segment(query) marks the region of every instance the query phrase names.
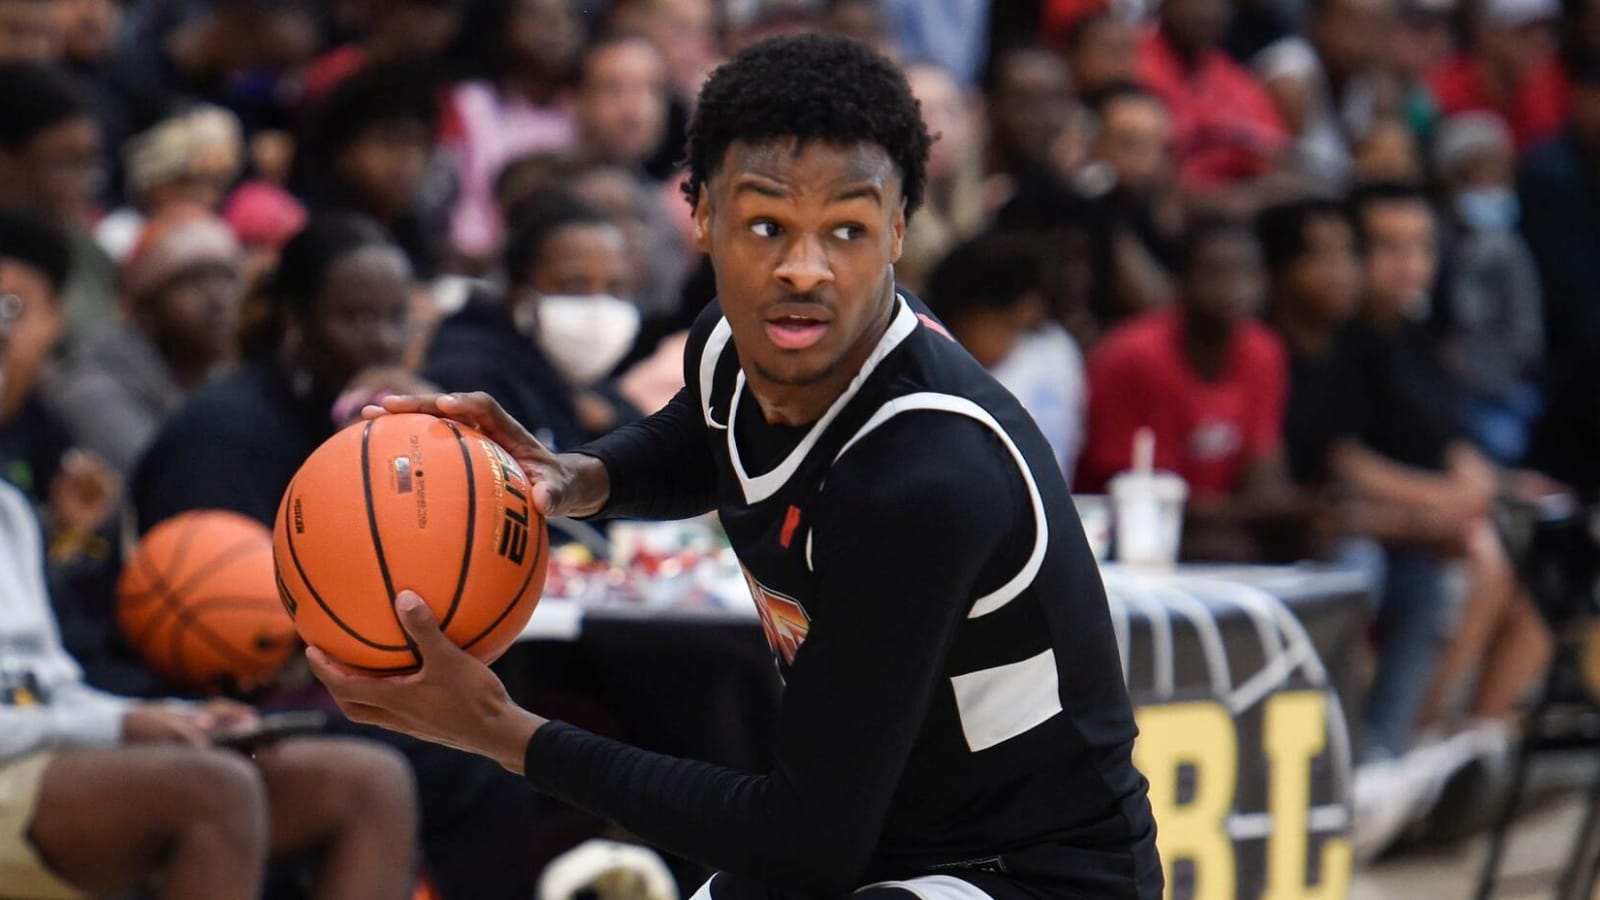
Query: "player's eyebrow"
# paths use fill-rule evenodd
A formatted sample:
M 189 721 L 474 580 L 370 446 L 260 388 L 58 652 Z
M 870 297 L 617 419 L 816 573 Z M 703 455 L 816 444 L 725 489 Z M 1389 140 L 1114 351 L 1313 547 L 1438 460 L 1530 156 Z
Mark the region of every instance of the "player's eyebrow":
M 749 175 L 741 175 L 734 186 L 734 194 L 739 194 L 748 192 L 775 199 L 786 199 L 789 192 L 762 179 L 758 180 L 756 177 Z
M 874 183 L 865 183 L 846 187 L 833 197 L 832 202 L 839 203 L 857 199 L 867 199 L 881 206 L 883 201 L 883 192 L 880 186 Z

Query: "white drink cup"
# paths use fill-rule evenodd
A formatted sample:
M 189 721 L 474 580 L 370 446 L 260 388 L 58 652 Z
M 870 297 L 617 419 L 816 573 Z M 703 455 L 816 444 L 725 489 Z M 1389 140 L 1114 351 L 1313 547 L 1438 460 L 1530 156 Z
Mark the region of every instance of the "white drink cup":
M 1116 560 L 1121 563 L 1138 566 L 1170 568 L 1176 564 L 1181 542 L 1184 507 L 1188 493 L 1187 483 L 1175 473 L 1157 470 L 1145 471 L 1133 470 L 1116 475 L 1110 483 L 1114 520 Z

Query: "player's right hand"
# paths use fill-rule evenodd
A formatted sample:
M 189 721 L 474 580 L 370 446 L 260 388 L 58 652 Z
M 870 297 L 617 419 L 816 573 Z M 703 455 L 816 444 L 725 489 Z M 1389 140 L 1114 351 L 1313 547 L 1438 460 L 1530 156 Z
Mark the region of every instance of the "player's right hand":
M 208 745 L 209 739 L 204 728 L 205 723 L 202 715 L 194 710 L 172 704 L 160 703 L 140 703 L 130 707 L 125 711 L 122 722 L 122 743 L 171 743 L 199 747 Z
M 534 506 L 545 517 L 593 515 L 603 507 L 608 494 L 603 465 L 587 456 L 553 453 L 512 417 L 486 392 L 386 396 L 376 405 L 369 405 L 362 410 L 363 418 L 371 419 L 385 414 L 422 413 L 450 419 L 476 429 L 501 446 L 519 465 L 530 481 Z M 602 475 L 597 479 L 592 472 L 597 469 Z

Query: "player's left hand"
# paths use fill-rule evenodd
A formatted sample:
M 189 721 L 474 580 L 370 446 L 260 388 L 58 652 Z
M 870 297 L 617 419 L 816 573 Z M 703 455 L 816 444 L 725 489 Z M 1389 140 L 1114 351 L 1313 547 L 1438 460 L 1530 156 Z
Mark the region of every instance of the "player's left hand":
M 395 604 L 398 618 L 415 645 L 422 664 L 417 672 L 401 676 L 379 677 L 366 676 L 345 668 L 315 646 L 306 651 L 313 672 L 325 684 L 344 713 L 353 721 L 375 725 L 447 746 L 489 757 L 515 773 L 522 773 L 527 742 L 544 720 L 514 704 L 500 681 L 484 663 L 459 648 L 442 633 L 428 605 L 410 590 L 399 593 Z

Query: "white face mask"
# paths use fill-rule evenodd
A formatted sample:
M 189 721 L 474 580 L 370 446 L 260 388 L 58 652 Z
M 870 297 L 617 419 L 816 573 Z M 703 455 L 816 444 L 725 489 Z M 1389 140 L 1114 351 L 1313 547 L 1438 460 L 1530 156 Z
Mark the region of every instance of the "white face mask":
M 607 375 L 631 348 L 640 328 L 640 314 L 634 303 L 611 296 L 603 295 L 564 295 L 544 296 L 535 304 L 527 304 L 522 308 L 534 311 L 537 323 L 536 341 L 558 371 L 574 385 L 587 387 Z

